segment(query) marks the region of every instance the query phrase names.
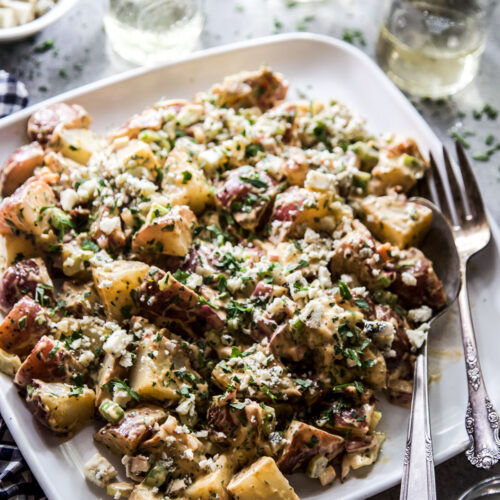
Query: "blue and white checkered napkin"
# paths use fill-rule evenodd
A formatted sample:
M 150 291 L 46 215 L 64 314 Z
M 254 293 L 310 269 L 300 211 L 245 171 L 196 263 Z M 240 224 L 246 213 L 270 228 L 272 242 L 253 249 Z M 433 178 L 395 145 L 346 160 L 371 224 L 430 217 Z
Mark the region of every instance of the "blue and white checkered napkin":
M 45 496 L 27 466 L 19 450 L 12 439 L 4 421 L 0 418 L 0 500 L 47 500 Z
M 28 104 L 28 92 L 24 84 L 18 80 L 12 75 L 3 70 L 0 70 L 0 118 L 22 109 Z

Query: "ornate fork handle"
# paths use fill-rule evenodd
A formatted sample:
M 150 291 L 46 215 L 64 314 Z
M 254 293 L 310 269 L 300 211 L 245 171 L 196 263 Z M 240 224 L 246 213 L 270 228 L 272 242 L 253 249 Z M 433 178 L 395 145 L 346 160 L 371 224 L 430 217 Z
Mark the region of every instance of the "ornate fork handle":
M 436 494 L 434 465 L 428 405 L 427 356 L 427 342 L 415 360 L 415 367 L 412 402 L 412 408 L 409 421 L 406 447 L 403 464 L 403 476 L 400 496 L 400 500 L 436 500 Z
M 470 445 L 466 452 L 466 456 L 473 465 L 479 468 L 488 469 L 500 460 L 499 417 L 490 400 L 484 382 L 480 365 L 468 297 L 466 274 L 466 261 L 462 260 L 462 284 L 458 299 L 462 329 L 462 337 L 464 349 L 469 398 L 466 416 L 466 429 L 469 436 Z

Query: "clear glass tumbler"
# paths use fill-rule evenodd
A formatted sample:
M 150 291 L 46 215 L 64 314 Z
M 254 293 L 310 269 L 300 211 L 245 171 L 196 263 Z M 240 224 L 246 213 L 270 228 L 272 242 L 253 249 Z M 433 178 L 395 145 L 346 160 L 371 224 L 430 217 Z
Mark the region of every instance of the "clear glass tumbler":
M 123 58 L 134 63 L 142 65 L 153 65 L 178 58 L 193 50 L 196 46 L 203 27 L 202 0 L 108 0 L 104 21 L 105 29 L 114 50 Z
M 434 98 L 443 97 L 458 92 L 471 82 L 477 73 L 481 55 L 484 49 L 488 24 L 497 0 L 392 0 L 380 32 L 376 52 L 379 65 L 400 88 L 412 94 Z

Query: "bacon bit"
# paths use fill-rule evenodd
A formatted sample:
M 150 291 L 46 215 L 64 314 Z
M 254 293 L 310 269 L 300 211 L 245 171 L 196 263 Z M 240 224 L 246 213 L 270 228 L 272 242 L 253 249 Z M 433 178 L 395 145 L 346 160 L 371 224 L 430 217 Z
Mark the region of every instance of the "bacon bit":
M 377 251 L 377 253 L 381 256 L 384 261 L 387 261 L 391 259 L 390 254 L 391 244 L 389 243 L 385 243 L 383 244 L 378 246 Z
M 60 179 L 60 175 L 57 173 L 51 171 L 47 168 L 42 168 L 39 172 L 36 177 L 40 180 L 45 182 L 50 185 L 55 185 L 59 183 Z
M 387 150 L 387 157 L 390 158 L 398 157 L 405 153 L 414 156 L 418 153 L 418 148 L 415 142 L 411 139 L 406 139 Z

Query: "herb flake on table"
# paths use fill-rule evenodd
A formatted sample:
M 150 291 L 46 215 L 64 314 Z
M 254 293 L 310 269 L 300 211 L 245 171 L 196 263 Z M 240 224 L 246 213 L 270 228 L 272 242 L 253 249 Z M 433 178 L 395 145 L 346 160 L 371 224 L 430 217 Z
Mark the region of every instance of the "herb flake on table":
M 274 28 L 274 33 L 280 32 L 283 27 L 283 24 L 278 18 L 274 18 L 273 22 Z
M 450 133 L 450 137 L 454 139 L 462 146 L 467 149 L 470 148 L 470 143 L 460 134 L 456 131 L 453 131 Z
M 473 159 L 477 161 L 481 161 L 485 162 L 490 160 L 491 156 L 500 150 L 500 143 L 497 143 L 496 145 L 490 148 L 485 152 L 481 153 L 477 153 L 472 156 Z
M 56 42 L 52 39 L 48 39 L 35 46 L 33 50 L 37 53 L 43 53 L 53 49 Z
M 363 31 L 357 30 L 353 30 L 345 28 L 342 35 L 342 39 L 347 42 L 354 45 L 358 44 L 363 47 L 366 46 L 366 41 L 362 32 Z
M 482 118 L 484 114 L 488 119 L 492 120 L 496 120 L 498 116 L 498 110 L 489 104 L 485 104 L 482 109 L 478 110 L 473 110 L 472 113 L 473 118 L 477 120 L 481 120 L 481 118 Z

